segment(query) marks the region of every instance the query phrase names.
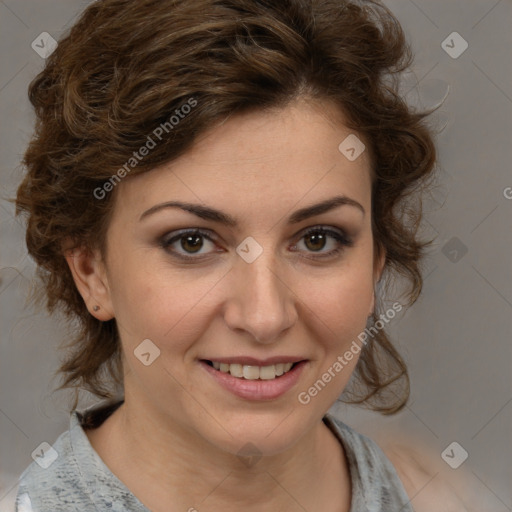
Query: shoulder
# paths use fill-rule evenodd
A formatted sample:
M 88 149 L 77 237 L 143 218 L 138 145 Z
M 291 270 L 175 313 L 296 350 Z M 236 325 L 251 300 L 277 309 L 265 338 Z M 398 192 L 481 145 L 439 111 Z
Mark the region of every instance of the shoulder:
M 116 476 L 109 469 L 91 445 L 86 432 L 88 428 L 98 426 L 107 414 L 105 407 L 82 413 L 74 410 L 70 417 L 69 430 L 61 434 L 52 446 L 45 443 L 38 453 L 33 453 L 34 460 L 19 478 L 15 512 L 97 512 L 101 510 L 109 510 L 113 512 L 139 511 L 148 512 L 144 506 Z
M 400 443 L 393 437 L 372 439 L 356 431 L 333 416 L 328 414 L 328 418 L 335 426 L 342 439 L 350 466 L 359 470 L 360 475 L 355 475 L 356 492 L 358 486 L 371 489 L 371 493 L 380 495 L 373 500 L 394 500 L 393 503 L 406 503 L 403 510 L 412 510 L 420 512 L 476 512 L 469 504 L 475 502 L 473 495 L 464 472 L 459 469 L 457 475 L 447 470 L 441 457 L 436 457 L 432 450 L 416 440 L 401 437 Z
M 414 447 L 393 442 L 388 443 L 382 447 L 386 455 L 394 467 L 409 497 L 416 512 L 430 512 L 434 509 L 438 512 L 472 512 L 470 508 L 464 503 L 452 483 L 447 478 L 442 466 L 434 461 L 431 453 L 426 447 L 418 446 Z
M 410 500 L 394 467 L 377 443 L 370 438 L 358 432 L 329 413 L 325 418 L 327 424 L 340 440 L 343 446 L 349 467 L 352 485 L 352 493 L 353 497 L 352 506 L 353 510 L 400 510 L 404 512 L 412 512 Z
M 87 495 L 84 491 L 80 473 L 71 441 L 71 429 L 61 434 L 53 444 L 42 443 L 33 454 L 34 461 L 23 471 L 18 480 L 18 487 L 16 497 L 16 512 L 23 512 L 52 510 L 52 512 L 68 511 L 78 509 L 87 510 Z

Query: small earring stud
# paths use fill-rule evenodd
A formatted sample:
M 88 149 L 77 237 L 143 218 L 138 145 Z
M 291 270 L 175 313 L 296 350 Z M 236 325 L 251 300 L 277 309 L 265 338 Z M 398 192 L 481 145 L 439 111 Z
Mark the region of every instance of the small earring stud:
M 100 308 L 100 306 L 96 305 L 93 307 L 93 311 L 98 311 Z

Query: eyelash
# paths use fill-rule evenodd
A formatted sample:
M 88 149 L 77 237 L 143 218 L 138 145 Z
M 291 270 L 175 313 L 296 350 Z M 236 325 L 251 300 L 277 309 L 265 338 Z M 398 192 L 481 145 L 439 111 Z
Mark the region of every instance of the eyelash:
M 339 246 L 335 249 L 320 255 L 305 257 L 307 259 L 319 260 L 333 257 L 341 253 L 345 248 L 353 246 L 353 240 L 347 237 L 344 233 L 325 228 L 322 226 L 314 226 L 306 230 L 299 239 L 299 241 L 308 235 L 313 233 L 327 235 L 334 239 L 338 242 Z M 208 255 L 194 256 L 189 256 L 173 251 L 168 250 L 170 246 L 188 235 L 200 235 L 215 244 L 215 240 L 210 236 L 209 232 L 198 228 L 192 229 L 182 230 L 172 237 L 164 236 L 160 241 L 161 247 L 168 252 L 172 252 L 174 257 L 187 261 L 198 261 L 208 257 Z

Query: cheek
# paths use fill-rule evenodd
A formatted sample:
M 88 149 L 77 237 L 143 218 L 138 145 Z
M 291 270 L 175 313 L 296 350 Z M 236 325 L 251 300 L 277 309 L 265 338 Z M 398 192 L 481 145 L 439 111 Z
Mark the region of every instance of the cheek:
M 111 290 L 112 301 L 123 344 L 127 348 L 135 346 L 144 339 L 149 338 L 161 348 L 171 349 L 176 352 L 187 346 L 189 340 L 200 334 L 211 313 L 206 310 L 208 302 L 208 291 L 213 290 L 222 275 L 215 272 L 193 274 L 187 269 L 182 270 L 144 266 L 143 262 L 134 259 L 126 259 L 116 266 L 112 281 L 115 285 Z
M 351 265 L 334 272 L 315 281 L 308 279 L 307 285 L 302 287 L 301 294 L 304 299 L 305 309 L 311 311 L 325 327 L 328 333 L 324 339 L 329 348 L 338 349 L 351 341 L 365 328 L 368 316 L 371 310 L 374 291 L 371 264 L 365 265 L 361 262 L 356 265 Z

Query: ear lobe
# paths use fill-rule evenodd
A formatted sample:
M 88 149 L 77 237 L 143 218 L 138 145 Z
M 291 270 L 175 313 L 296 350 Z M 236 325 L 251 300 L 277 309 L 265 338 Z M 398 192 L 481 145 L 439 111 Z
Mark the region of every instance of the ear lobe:
M 92 251 L 84 247 L 66 251 L 65 257 L 73 277 L 75 284 L 85 303 L 90 313 L 99 320 L 103 321 L 107 321 L 115 317 L 113 309 L 105 266 L 100 254 L 97 250 Z

